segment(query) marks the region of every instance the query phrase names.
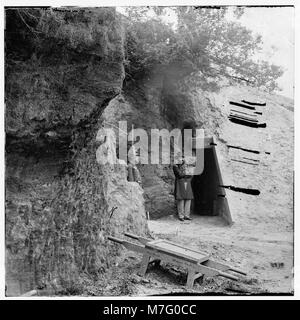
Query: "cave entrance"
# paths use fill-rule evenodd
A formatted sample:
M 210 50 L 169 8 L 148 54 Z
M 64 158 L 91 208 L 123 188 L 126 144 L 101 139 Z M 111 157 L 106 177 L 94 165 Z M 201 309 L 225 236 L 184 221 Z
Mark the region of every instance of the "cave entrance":
M 192 202 L 192 211 L 195 215 L 208 216 L 221 216 L 227 224 L 232 224 L 231 216 L 225 190 L 224 188 L 220 187 L 223 183 L 222 176 L 215 147 L 216 145 L 214 142 L 212 137 L 207 137 L 204 142 L 204 168 L 201 175 L 195 175 L 192 180 L 192 186 L 194 195 L 194 199 Z M 197 152 L 195 148 L 193 152 Z

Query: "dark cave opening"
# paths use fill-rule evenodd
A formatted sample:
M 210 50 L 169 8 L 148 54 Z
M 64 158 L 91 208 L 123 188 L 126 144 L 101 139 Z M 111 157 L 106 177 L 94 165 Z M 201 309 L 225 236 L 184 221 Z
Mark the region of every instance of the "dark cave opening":
M 222 178 L 220 169 L 215 148 L 213 144 L 207 144 L 204 150 L 204 167 L 203 171 L 201 175 L 195 175 L 192 180 L 192 186 L 194 195 L 194 199 L 192 202 L 192 211 L 195 215 L 208 216 L 219 216 L 223 217 L 228 224 L 232 223 L 230 212 L 224 188 L 220 187 L 222 184 Z M 211 142 L 213 143 L 213 139 L 211 137 Z
M 192 186 L 194 194 L 193 209 L 194 214 L 211 216 L 212 215 L 217 215 L 217 212 L 215 212 L 213 203 L 218 198 L 219 181 L 218 176 L 216 170 L 216 162 L 215 164 L 212 148 L 206 148 L 204 151 L 204 169 L 201 175 L 197 175 L 193 177 L 192 182 Z

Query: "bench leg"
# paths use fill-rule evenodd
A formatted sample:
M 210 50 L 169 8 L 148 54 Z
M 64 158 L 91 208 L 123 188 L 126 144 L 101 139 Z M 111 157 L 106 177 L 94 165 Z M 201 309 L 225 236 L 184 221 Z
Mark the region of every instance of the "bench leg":
M 188 274 L 186 285 L 187 288 L 192 289 L 194 284 L 195 276 L 196 274 L 194 270 L 190 270 L 189 269 Z
M 150 255 L 148 254 L 144 254 L 142 259 L 140 268 L 139 273 L 140 276 L 144 277 L 146 273 L 150 259 Z
M 194 278 L 194 281 L 199 280 L 197 281 L 200 285 L 203 284 L 204 276 L 204 274 L 198 273 L 197 273 L 196 274 Z

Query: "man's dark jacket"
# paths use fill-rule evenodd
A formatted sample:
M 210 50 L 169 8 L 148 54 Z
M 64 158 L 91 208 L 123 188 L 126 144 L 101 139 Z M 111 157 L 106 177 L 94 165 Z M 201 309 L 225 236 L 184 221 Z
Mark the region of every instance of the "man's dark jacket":
M 186 175 L 182 169 L 182 165 L 175 165 L 173 166 L 173 170 L 175 177 L 175 186 L 174 195 L 176 200 L 189 200 L 194 199 L 192 188 L 191 184 L 192 176 L 190 176 Z

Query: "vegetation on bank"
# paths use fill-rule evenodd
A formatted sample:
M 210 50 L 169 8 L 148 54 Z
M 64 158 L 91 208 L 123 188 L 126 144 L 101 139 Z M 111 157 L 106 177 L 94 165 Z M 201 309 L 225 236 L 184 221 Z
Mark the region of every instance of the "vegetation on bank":
M 282 68 L 264 61 L 254 61 L 253 56 L 260 50 L 263 43 L 262 37 L 253 33 L 238 22 L 227 20 L 228 7 L 213 8 L 193 7 L 180 7 L 168 8 L 160 7 L 127 7 L 125 21 L 127 33 L 126 67 L 127 77 L 135 78 L 150 70 L 158 64 L 165 68 L 174 63 L 188 66 L 189 74 L 193 73 L 195 79 L 204 79 L 216 83 L 221 82 L 225 78 L 231 82 L 243 81 L 252 86 L 261 88 L 270 92 L 278 88 L 277 80 L 283 73 Z M 176 26 L 166 22 L 164 18 L 166 10 L 171 11 L 178 21 Z M 237 19 L 242 16 L 244 12 L 242 8 L 236 8 L 234 14 Z
M 237 21 L 244 13 L 242 8 L 236 8 L 233 13 L 237 20 L 233 21 L 227 19 L 228 7 L 212 8 L 179 6 L 181 7 L 127 7 L 123 22 L 126 33 L 126 50 L 125 67 L 127 80 L 136 79 L 144 75 L 158 65 L 166 68 L 173 64 L 183 64 L 190 74 L 197 78 L 216 83 L 221 81 L 225 78 L 231 82 L 242 81 L 252 86 L 262 88 L 270 92 L 279 89 L 276 81 L 283 73 L 282 68 L 265 61 L 256 61 L 252 58 L 260 50 L 263 43 L 262 37 L 253 33 Z M 37 63 L 51 53 L 51 59 L 55 58 L 53 52 L 57 52 L 61 60 L 61 53 L 73 51 L 80 52 L 95 47 L 95 55 L 101 58 L 106 53 L 105 39 L 102 39 L 104 24 L 109 29 L 113 16 L 117 13 L 109 8 L 103 8 L 100 13 L 90 7 L 85 10 L 39 9 L 6 9 L 6 25 L 10 32 L 6 34 L 6 62 L 15 66 L 23 60 L 30 59 L 35 59 Z M 163 18 L 167 11 L 171 11 L 176 18 L 176 26 L 169 23 Z M 99 51 L 99 43 L 103 49 Z M 109 31 L 106 36 L 110 37 Z

